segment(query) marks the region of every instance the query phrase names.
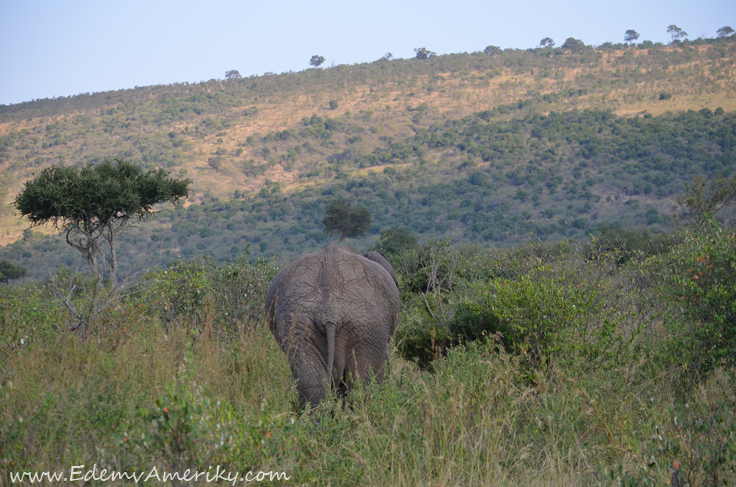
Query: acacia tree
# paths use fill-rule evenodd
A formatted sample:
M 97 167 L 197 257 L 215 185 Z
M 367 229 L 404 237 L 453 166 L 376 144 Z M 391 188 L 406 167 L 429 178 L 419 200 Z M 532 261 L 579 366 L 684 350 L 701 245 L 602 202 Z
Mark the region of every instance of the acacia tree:
M 382 229 L 380 233 L 380 249 L 388 254 L 395 255 L 399 255 L 402 251 L 418 247 L 418 243 L 416 237 L 403 227 L 394 227 L 396 228 Z
M 238 70 L 228 70 L 225 75 L 227 79 L 237 79 L 242 78 Z
M 325 210 L 325 216 L 322 223 L 326 234 L 330 236 L 340 234 L 340 243 L 346 238 L 354 238 L 360 236 L 364 236 L 369 229 L 372 222 L 372 218 L 370 212 L 367 207 L 363 206 L 359 207 L 353 207 L 351 203 L 341 198 L 336 198 L 329 202 Z
M 414 50 L 416 54 L 416 58 L 422 60 L 426 60 L 433 56 L 436 56 L 436 53 L 433 52 L 428 50 L 424 47 L 420 48 L 415 48 Z
M 76 324 L 71 328 L 86 327 L 100 310 L 98 306 L 105 278 L 109 279 L 111 288 L 110 296 L 114 302 L 118 295 L 117 236 L 133 221 L 142 220 L 152 215 L 154 205 L 165 202 L 175 203 L 188 196 L 190 180 L 180 180 L 168 177 L 168 173 L 162 169 L 145 171 L 122 158 L 80 168 L 56 166 L 44 168 L 33 180 L 26 182 L 12 205 L 35 226 L 51 223 L 56 230 L 64 233 L 67 243 L 84 256 L 93 273 L 94 287 L 89 296 L 88 310 L 79 312 L 71 301 L 71 292 L 65 298 L 58 296 L 75 318 Z
M 634 30 L 630 29 L 625 32 L 624 41 L 630 44 L 639 39 L 640 36 L 639 33 Z
M 485 48 L 483 52 L 488 55 L 493 56 L 494 56 L 501 53 L 502 51 L 500 47 L 492 45 L 490 45 Z
M 734 29 L 729 26 L 726 26 L 722 27 L 717 30 L 717 34 L 719 38 L 725 38 L 730 36 L 735 32 Z
M 553 48 L 555 44 L 555 42 L 549 37 L 545 37 L 540 41 L 539 46 L 543 48 Z
M 576 52 L 581 50 L 585 48 L 585 44 L 581 40 L 571 37 L 566 39 L 566 40 L 561 47 L 572 52 Z
M 13 280 L 21 278 L 27 276 L 27 268 L 20 266 L 16 266 L 6 260 L 2 260 L 4 261 L 0 261 L 0 282 L 9 283 L 9 280 Z
M 325 59 L 323 56 L 315 55 L 313 55 L 308 63 L 316 69 L 318 67 L 322 64 L 324 63 Z
M 674 25 L 669 25 L 667 28 L 667 33 L 671 35 L 672 40 L 674 43 L 674 40 L 686 37 L 688 34 L 680 28 L 677 26 L 673 24 Z

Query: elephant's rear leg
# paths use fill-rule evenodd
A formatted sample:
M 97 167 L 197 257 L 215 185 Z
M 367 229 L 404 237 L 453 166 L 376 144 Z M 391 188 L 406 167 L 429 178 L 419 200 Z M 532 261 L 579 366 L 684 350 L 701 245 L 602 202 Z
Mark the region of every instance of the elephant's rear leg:
M 357 349 L 350 349 L 347 354 L 345 372 L 345 380 L 348 390 L 352 390 L 358 381 L 366 385 L 373 376 L 378 383 L 382 383 L 386 366 L 388 361 L 387 347 L 370 344 Z
M 309 402 L 312 408 L 316 407 L 326 396 L 326 386 L 328 386 L 326 368 L 318 356 L 316 357 L 307 355 L 295 364 L 292 374 L 296 379 L 296 385 L 300 398 L 302 406 L 306 406 Z

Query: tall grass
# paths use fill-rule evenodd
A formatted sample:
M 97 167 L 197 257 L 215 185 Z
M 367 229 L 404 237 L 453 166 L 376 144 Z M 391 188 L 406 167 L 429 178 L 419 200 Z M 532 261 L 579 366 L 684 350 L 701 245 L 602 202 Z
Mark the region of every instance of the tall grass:
M 298 409 L 298 399 L 285 357 L 263 324 L 237 334 L 218 334 L 216 310 L 210 306 L 196 325 L 184 319 L 163 326 L 160 316 L 149 311 L 148 298 L 132 299 L 113 310 L 94 337 L 84 342 L 64 331 L 64 314 L 46 302 L 41 286 L 2 287 L 0 296 L 0 483 L 9 484 L 10 472 L 64 470 L 76 465 L 130 471 L 205 469 L 218 465 L 230 471 L 286 471 L 294 485 L 664 485 L 671 480 L 675 459 L 680 466 L 677 473 L 693 485 L 707 485 L 709 472 L 716 472 L 716 484 L 735 480 L 727 450 L 733 446 L 735 387 L 731 371 L 721 368 L 684 392 L 678 386 L 679 371 L 656 358 L 649 346 L 627 348 L 625 357 L 591 367 L 586 356 L 572 354 L 546 368 L 530 368 L 528 359 L 490 339 L 448 349 L 428 372 L 393 352 L 390 372 L 382 386 L 374 384 L 353 391 L 347 400 L 329 399 L 311 414 Z

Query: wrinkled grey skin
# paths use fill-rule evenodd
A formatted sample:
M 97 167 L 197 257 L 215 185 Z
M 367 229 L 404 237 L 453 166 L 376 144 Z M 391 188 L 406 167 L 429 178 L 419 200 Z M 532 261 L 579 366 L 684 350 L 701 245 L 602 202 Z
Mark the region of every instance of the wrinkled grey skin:
M 292 375 L 297 380 L 297 387 L 303 406 L 308 402 L 314 407 L 326 397 L 325 381 L 342 393 L 352 388 L 357 380 L 366 381 L 373 372 L 380 383 L 389 358 L 389 343 L 399 321 L 400 303 L 396 275 L 388 262 L 380 254 L 369 252 L 363 255 L 354 247 L 330 243 L 320 252 L 300 256 L 279 272 L 270 285 L 266 297 L 267 318 L 271 331 L 288 358 Z

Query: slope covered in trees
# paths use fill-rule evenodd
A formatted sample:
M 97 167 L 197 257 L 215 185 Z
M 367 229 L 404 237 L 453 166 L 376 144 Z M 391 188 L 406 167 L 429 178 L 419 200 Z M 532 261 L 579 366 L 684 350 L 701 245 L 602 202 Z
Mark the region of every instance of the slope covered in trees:
M 575 52 L 552 48 L 434 56 L 424 60 L 380 60 L 372 63 L 220 81 L 140 88 L 0 107 L 0 195 L 8 204 L 31 174 L 52 164 L 88 164 L 116 155 L 145 168 L 163 167 L 175 176 L 193 179 L 193 197 L 186 208 L 159 211 L 159 217 L 122 242 L 123 261 L 163 265 L 179 256 L 191 257 L 207 253 L 226 260 L 248 245 L 262 255 L 294 255 L 324 244 L 321 228 L 324 206 L 337 195 L 368 206 L 374 216 L 371 241 L 381 228 L 404 226 L 422 239 L 452 236 L 453 241 L 504 246 L 532 232 L 554 239 L 583 236 L 601 225 L 627 225 L 655 232 L 665 229 L 674 197 L 696 173 L 733 172 L 736 43 L 729 38 L 663 46 L 645 42 L 637 46 L 608 44 Z M 0 212 L 0 236 L 7 245 L 0 254 L 39 275 L 32 248 L 39 247 L 52 265 L 76 261 L 58 239 L 46 239 L 37 232 L 21 233 L 27 226 L 5 206 Z M 331 110 L 329 101 L 340 102 Z
M 327 238 L 321 229 L 325 205 L 337 196 L 367 206 L 374 217 L 370 240 L 383 228 L 405 227 L 423 239 L 440 239 L 450 235 L 455 242 L 497 246 L 517 242 L 532 233 L 550 239 L 581 238 L 603 226 L 641 228 L 657 234 L 668 226 L 674 198 L 696 174 L 733 173 L 736 142 L 736 114 L 707 110 L 655 117 L 619 117 L 609 111 L 592 110 L 532 115 L 507 121 L 490 121 L 493 112 L 481 112 L 470 117 L 417 131 L 416 135 L 369 154 L 339 159 L 326 168 L 305 174 L 302 183 L 291 188 L 271 182 L 254 195 L 240 194 L 227 202 L 212 198 L 200 204 L 161 210 L 155 222 L 122 239 L 120 247 L 130 255 L 123 261 L 136 262 L 150 252 L 145 261 L 160 266 L 180 256 L 189 258 L 207 253 L 222 261 L 239 254 L 248 244 L 261 255 L 294 255 L 323 245 Z M 41 239 L 28 232 L 25 239 L 5 248 L 0 255 L 33 268 L 32 243 Z M 45 257 L 55 262 L 67 254 L 62 239 L 42 240 Z M 305 127 L 307 132 L 293 136 L 295 141 L 306 145 L 315 126 L 328 133 L 324 120 L 314 116 Z M 73 263 L 71 255 L 60 262 Z

